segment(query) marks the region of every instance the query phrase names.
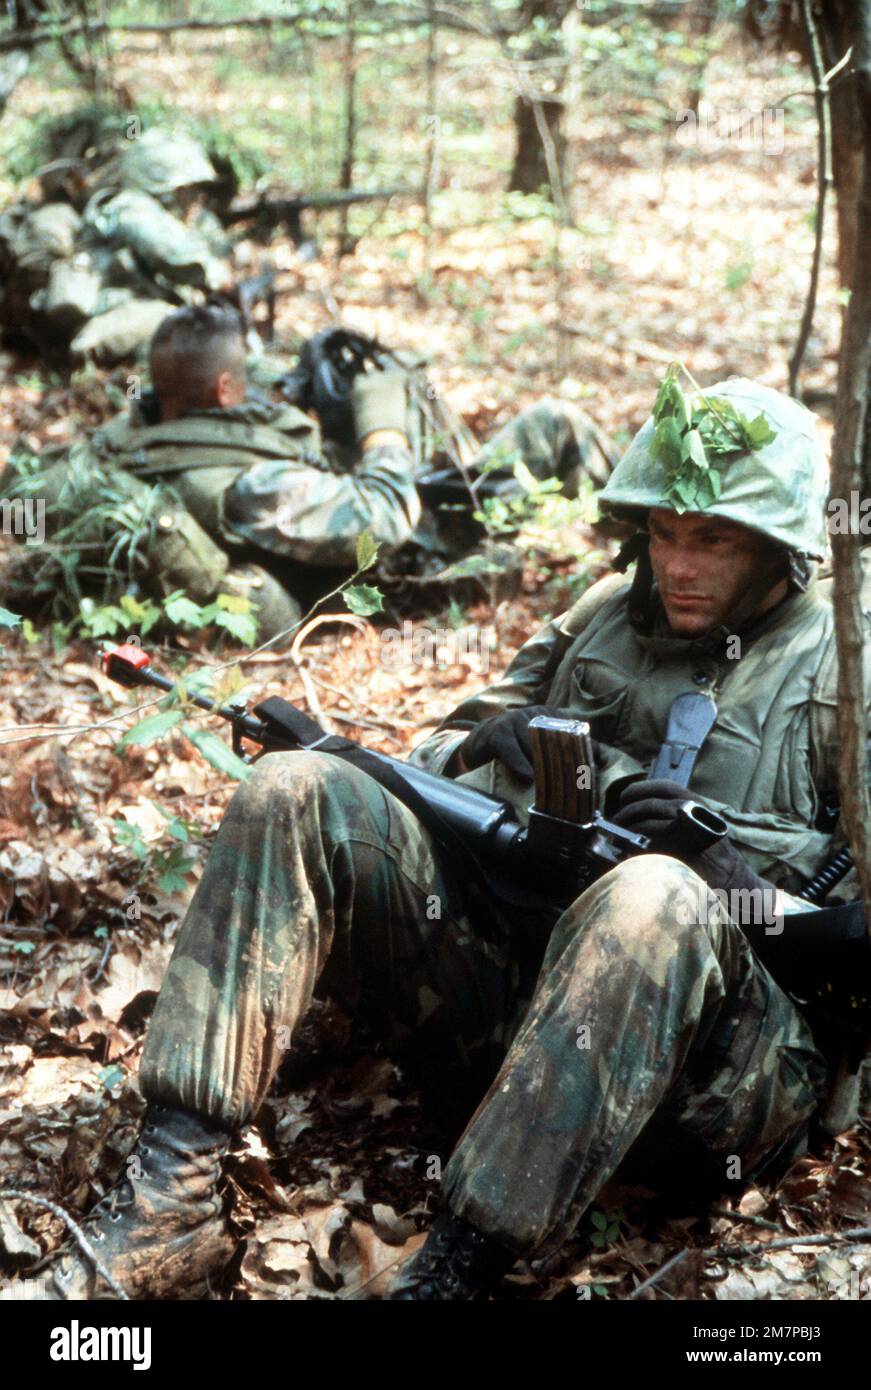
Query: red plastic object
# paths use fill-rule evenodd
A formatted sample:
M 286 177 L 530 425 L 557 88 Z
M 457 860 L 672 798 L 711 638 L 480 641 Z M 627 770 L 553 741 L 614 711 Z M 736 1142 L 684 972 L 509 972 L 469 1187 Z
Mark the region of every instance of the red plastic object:
M 135 674 L 149 666 L 150 660 L 148 653 L 135 644 L 123 644 L 104 654 L 103 663 L 107 675 L 122 684 L 131 686 L 138 684 Z

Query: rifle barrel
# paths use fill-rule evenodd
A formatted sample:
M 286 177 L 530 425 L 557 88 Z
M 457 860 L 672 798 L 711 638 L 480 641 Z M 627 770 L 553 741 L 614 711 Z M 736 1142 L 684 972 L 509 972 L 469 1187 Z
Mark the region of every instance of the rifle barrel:
M 147 654 L 132 643 L 115 648 L 103 656 L 107 676 L 126 686 L 147 685 L 168 693 L 175 692 L 178 684 L 157 672 L 150 664 Z M 262 739 L 265 729 L 262 721 L 231 706 L 220 706 L 208 697 L 191 692 L 187 698 L 198 707 L 209 713 L 213 713 L 236 725 L 244 735 L 254 740 Z
M 275 698 L 258 707 L 264 711 L 264 719 L 230 706 L 221 706 L 203 695 L 191 694 L 188 698 L 201 709 L 227 720 L 238 732 L 272 751 L 317 748 L 323 741 L 329 754 L 353 763 L 365 758 L 367 772 L 402 799 L 402 783 L 419 802 L 420 812 L 427 811 L 431 820 L 450 826 L 455 839 L 488 844 L 491 853 L 500 859 L 514 851 L 525 836 L 509 803 L 465 785 L 349 741 L 334 738 L 290 703 Z M 116 648 L 104 655 L 105 672 L 124 686 L 148 685 L 171 694 L 178 685 L 152 668 L 147 653 L 130 643 Z

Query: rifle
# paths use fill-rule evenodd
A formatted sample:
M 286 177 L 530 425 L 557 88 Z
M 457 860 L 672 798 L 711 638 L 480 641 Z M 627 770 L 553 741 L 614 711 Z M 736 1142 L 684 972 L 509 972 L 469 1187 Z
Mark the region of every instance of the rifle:
M 491 881 L 494 867 L 521 889 L 520 902 L 558 913 L 596 878 L 626 858 L 650 849 L 650 841 L 605 819 L 595 807 L 594 757 L 587 723 L 539 716 L 530 725 L 535 769 L 535 801 L 528 828 L 518 821 L 511 803 L 444 776 L 437 775 L 344 738 L 327 734 L 318 723 L 281 697 L 270 697 L 250 711 L 235 705 L 219 706 L 207 697 L 194 693 L 187 697 L 200 708 L 227 720 L 232 728 L 232 750 L 246 762 L 255 761 L 244 742 L 254 743 L 261 751 L 317 751 L 330 754 L 359 767 L 405 803 L 440 842 L 463 856 Z M 172 694 L 177 685 L 153 669 L 147 651 L 128 643 L 110 650 L 102 657 L 107 675 L 125 687 L 144 685 Z M 696 852 L 727 832 L 722 818 L 689 799 L 681 808 L 682 835 Z M 542 865 L 547 865 L 557 892 L 537 897 L 521 890 L 540 878 Z
M 628 858 L 651 850 L 651 840 L 608 821 L 596 807 L 595 761 L 588 723 L 540 715 L 529 723 L 534 773 L 534 802 L 527 827 L 520 823 L 510 802 L 325 732 L 318 723 L 281 697 L 270 697 L 249 711 L 238 705 L 219 706 L 206 696 L 190 694 L 191 703 L 231 723 L 233 751 L 248 763 L 255 761 L 245 742 L 253 743 L 261 752 L 308 750 L 334 755 L 366 772 L 412 810 L 470 881 L 482 883 L 495 901 L 525 925 L 547 933 L 564 909 L 599 877 Z M 871 956 L 861 901 L 784 916 L 790 927 L 773 934 L 741 923 L 750 943 L 781 986 L 812 1019 L 849 1035 L 854 1071 L 865 1050 L 871 1006 L 869 979 Z M 695 693 L 678 696 L 671 707 L 666 738 L 649 773 L 687 785 L 699 752 L 716 716 L 716 706 L 709 696 Z M 729 832 L 723 817 L 688 797 L 679 810 L 677 827 L 664 851 L 679 856 L 697 854 Z M 148 654 L 141 647 L 126 643 L 103 654 L 105 673 L 124 687 L 148 686 L 171 694 L 177 685 L 153 669 Z M 545 893 L 530 886 L 543 881 L 549 885 Z
M 401 186 L 364 190 L 341 190 L 317 194 L 297 195 L 277 191 L 267 192 L 252 198 L 237 198 L 221 216 L 225 226 L 254 219 L 261 234 L 270 231 L 276 226 L 282 224 L 297 247 L 306 240 L 301 214 L 308 209 L 319 211 L 347 207 L 353 204 L 391 199 L 397 196 L 418 196 L 414 190 Z

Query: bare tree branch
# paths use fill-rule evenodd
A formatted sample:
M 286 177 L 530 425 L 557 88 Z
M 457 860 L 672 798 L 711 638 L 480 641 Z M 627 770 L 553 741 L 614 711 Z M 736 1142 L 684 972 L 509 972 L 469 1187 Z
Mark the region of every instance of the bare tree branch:
M 818 157 L 815 237 L 810 279 L 799 335 L 789 363 L 790 393 L 800 399 L 799 374 L 807 343 L 814 319 L 822 254 L 826 202 L 829 189 L 833 182 L 832 168 L 831 123 L 827 76 L 824 69 L 819 36 L 813 14 L 810 0 L 800 0 L 800 11 L 808 43 L 811 66 L 815 86 L 814 95 L 818 126 Z
M 76 21 L 36 27 L 28 31 L 0 36 L 0 53 L 16 50 L 31 50 L 39 46 L 81 36 L 95 37 L 107 34 L 145 35 L 149 34 L 164 35 L 182 32 L 209 32 L 242 29 L 298 28 L 318 21 L 333 20 L 339 29 L 343 22 L 342 13 L 335 7 L 325 6 L 318 10 L 283 14 L 244 16 L 233 19 L 191 19 L 168 21 L 119 23 Z M 428 11 L 425 7 L 413 8 L 373 18 L 374 31 L 427 23 Z M 498 37 L 498 31 L 483 30 L 460 11 L 446 6 L 436 6 L 442 26 L 465 32 L 483 32 L 489 37 Z

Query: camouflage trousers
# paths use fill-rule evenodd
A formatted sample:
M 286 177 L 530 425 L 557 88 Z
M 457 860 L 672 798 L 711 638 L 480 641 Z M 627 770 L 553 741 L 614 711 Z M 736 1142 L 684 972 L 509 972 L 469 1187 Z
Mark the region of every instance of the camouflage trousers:
M 556 477 L 563 483 L 562 495 L 572 498 L 578 495 L 580 481 L 587 478 L 598 491 L 608 481 L 613 465 L 609 453 L 610 443 L 587 414 L 576 404 L 554 398 L 545 398 L 523 410 L 489 439 L 474 462 L 474 471 L 499 460 L 519 455 L 534 477 L 541 481 Z
M 599 880 L 561 914 L 547 944 L 530 951 L 500 912 L 469 914 L 468 890 L 413 814 L 365 774 L 322 753 L 274 753 L 262 759 L 232 800 L 182 928 L 153 1016 L 142 1060 L 142 1090 L 150 1101 L 188 1109 L 234 1127 L 256 1112 L 316 987 L 378 1025 L 386 1042 L 417 1066 L 427 1086 L 470 1096 L 466 1116 L 478 1104 L 444 1171 L 444 1192 L 452 1209 L 515 1250 L 544 1252 L 565 1239 L 626 1155 L 708 1164 L 726 1177 L 754 1175 L 774 1155 L 791 1157 L 805 1149 L 808 1122 L 821 1096 L 826 1068 L 803 1018 L 753 955 L 743 936 L 691 871 L 669 857 L 649 856 L 622 864 Z M 699 915 L 699 890 L 710 907 Z

